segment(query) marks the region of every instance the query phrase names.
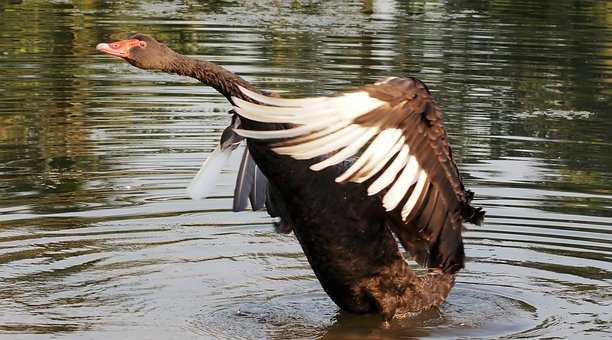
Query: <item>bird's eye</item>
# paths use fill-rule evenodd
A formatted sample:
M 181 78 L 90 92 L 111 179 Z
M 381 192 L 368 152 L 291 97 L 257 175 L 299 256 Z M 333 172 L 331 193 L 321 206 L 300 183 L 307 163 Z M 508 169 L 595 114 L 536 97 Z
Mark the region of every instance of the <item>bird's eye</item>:
M 117 43 L 112 43 L 111 46 L 113 48 L 118 48 L 121 46 Z
M 147 43 L 144 41 L 140 41 L 139 44 L 139 46 L 143 48 L 147 46 Z

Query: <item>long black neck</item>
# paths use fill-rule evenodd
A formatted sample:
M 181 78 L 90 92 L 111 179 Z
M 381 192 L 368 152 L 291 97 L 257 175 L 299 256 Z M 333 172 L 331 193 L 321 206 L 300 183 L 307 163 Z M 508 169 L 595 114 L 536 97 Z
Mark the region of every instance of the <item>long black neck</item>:
M 257 90 L 248 82 L 234 73 L 220 66 L 210 62 L 194 59 L 174 52 L 171 60 L 168 64 L 162 71 L 190 77 L 197 79 L 203 83 L 212 87 L 232 102 L 231 97 L 245 98 L 241 92 L 238 87 L 239 86 L 255 91 Z

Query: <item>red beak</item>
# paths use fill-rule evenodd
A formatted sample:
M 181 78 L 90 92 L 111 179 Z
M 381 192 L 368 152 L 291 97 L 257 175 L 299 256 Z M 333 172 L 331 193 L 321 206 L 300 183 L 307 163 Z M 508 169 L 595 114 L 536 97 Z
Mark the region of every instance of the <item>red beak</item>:
M 96 46 L 96 49 L 101 52 L 115 56 L 123 58 L 127 58 L 129 55 L 129 51 L 132 47 L 140 44 L 140 40 L 136 39 L 129 39 L 125 40 L 122 40 L 111 43 L 101 43 Z

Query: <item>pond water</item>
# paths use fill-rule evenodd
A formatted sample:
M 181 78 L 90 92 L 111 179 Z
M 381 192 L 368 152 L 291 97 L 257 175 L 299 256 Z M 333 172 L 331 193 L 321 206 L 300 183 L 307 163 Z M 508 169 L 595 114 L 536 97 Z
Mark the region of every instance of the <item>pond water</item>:
M 0 1 L 0 337 L 10 339 L 60 337 L 74 338 L 169 339 L 202 338 L 236 339 L 441 338 L 612 338 L 612 9 L 607 1 L 390 1 L 230 1 L 32 1 Z M 394 75 L 414 75 L 427 83 L 444 109 L 447 129 L 467 185 L 478 195 L 475 203 L 488 211 L 486 223 L 465 232 L 468 261 L 446 303 L 441 308 L 380 328 L 377 317 L 352 315 L 340 311 L 321 289 L 294 236 L 274 233 L 271 219 L 263 212 L 231 212 L 231 199 L 238 158 L 226 169 L 212 199 L 195 202 L 186 197 L 185 188 L 229 121 L 228 103 L 213 90 L 190 79 L 142 71 L 94 51 L 97 43 L 126 37 L 138 31 L 151 34 L 182 53 L 222 64 L 260 87 L 284 92 L 289 96 L 327 95 Z

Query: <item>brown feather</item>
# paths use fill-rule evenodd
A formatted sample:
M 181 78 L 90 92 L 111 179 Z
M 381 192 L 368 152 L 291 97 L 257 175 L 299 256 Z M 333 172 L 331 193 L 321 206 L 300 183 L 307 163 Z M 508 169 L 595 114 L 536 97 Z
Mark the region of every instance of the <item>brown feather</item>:
M 401 218 L 391 219 L 390 224 L 404 246 L 418 260 L 429 266 L 436 267 L 442 266 L 444 270 L 454 272 L 463 267 L 464 257 L 460 223 L 456 217 L 459 207 L 469 204 L 466 199 L 463 185 L 457 168 L 454 162 L 442 120 L 441 112 L 425 85 L 416 79 L 396 78 L 385 84 L 364 87 L 371 97 L 386 101 L 393 109 L 386 112 L 394 118 L 386 121 L 392 121 L 392 125 L 401 127 L 405 131 L 406 143 L 410 148 L 410 153 L 416 157 L 420 165 L 427 173 L 431 186 L 428 193 L 423 193 L 405 222 Z M 374 124 L 380 112 L 373 112 L 360 116 L 358 122 L 365 125 Z M 423 254 L 427 254 L 425 259 Z
M 483 213 L 469 205 L 471 196 L 466 193 L 456 165 L 453 160 L 451 150 L 442 120 L 442 112 L 424 83 L 414 78 L 392 78 L 382 82 L 365 86 L 351 93 L 339 96 L 351 95 L 363 101 L 364 105 L 372 104 L 374 108 L 367 112 L 359 113 L 363 107 L 347 102 L 341 107 L 331 105 L 322 109 L 337 113 L 338 128 L 315 128 L 293 138 L 281 139 L 274 146 L 303 145 L 307 143 L 316 143 L 310 146 L 328 145 L 336 132 L 343 137 L 357 125 L 366 128 L 376 128 L 367 144 L 348 144 L 361 149 L 352 165 L 336 181 L 372 184 L 394 160 L 402 145 L 394 145 L 391 129 L 399 129 L 403 135 L 403 142 L 419 165 L 415 169 L 414 162 L 404 164 L 404 169 L 396 174 L 396 179 L 384 189 L 371 190 L 385 200 L 385 207 L 393 210 L 387 216 L 391 228 L 405 248 L 421 262 L 434 267 L 441 267 L 446 271 L 454 272 L 462 267 L 464 258 L 461 232 L 463 220 L 477 222 L 482 220 Z M 330 151 L 324 158 L 336 154 L 342 155 L 333 161 L 341 161 L 344 154 L 340 153 L 347 145 L 344 139 L 334 151 Z M 292 156 L 306 158 L 308 154 L 299 155 L 299 148 L 283 149 Z M 307 104 L 299 111 L 308 114 L 308 99 L 300 101 Z M 317 106 L 313 114 L 320 114 L 322 107 Z M 270 109 L 261 108 L 265 118 Z M 415 178 L 422 174 L 427 174 L 416 182 Z M 291 117 L 289 112 L 280 117 Z M 321 170 L 329 164 L 316 169 Z

